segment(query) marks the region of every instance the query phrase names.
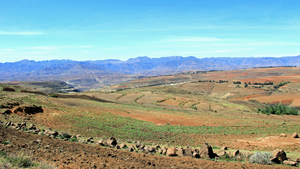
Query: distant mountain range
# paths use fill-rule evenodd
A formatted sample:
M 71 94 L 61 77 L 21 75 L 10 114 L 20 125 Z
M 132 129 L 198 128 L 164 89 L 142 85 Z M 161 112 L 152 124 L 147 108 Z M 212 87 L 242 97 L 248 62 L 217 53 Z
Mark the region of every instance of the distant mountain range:
M 185 57 L 177 56 L 156 58 L 142 57 L 132 58 L 126 61 L 111 59 L 107 60 L 85 61 L 61 60 L 38 61 L 28 60 L 24 60 L 16 62 L 12 62 L 0 63 L 0 81 L 25 81 L 60 80 L 68 82 L 72 84 L 72 81 L 76 80 L 76 85 L 80 85 L 82 80 L 85 85 L 101 83 L 102 80 L 107 81 L 99 86 L 103 86 L 137 78 L 148 76 L 169 74 L 195 70 L 228 70 L 257 67 L 278 66 L 300 66 L 300 54 L 299 56 L 287 57 L 281 57 L 277 58 L 273 57 L 260 57 L 256 58 L 252 57 L 230 58 L 231 57 L 223 58 L 207 58 Z M 112 76 L 118 76 L 117 80 L 114 83 Z M 122 76 L 127 77 L 122 80 Z

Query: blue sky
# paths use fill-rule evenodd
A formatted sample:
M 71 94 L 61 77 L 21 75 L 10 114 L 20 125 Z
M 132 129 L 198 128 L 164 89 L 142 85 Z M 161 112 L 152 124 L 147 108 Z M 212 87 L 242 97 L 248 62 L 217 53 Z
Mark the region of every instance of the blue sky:
M 194 56 L 199 58 L 208 57 L 266 57 L 293 56 L 300 55 L 300 14 L 299 10 L 300 0 L 274 0 L 270 1 L 258 0 L 247 1 L 239 0 L 223 0 L 219 1 L 209 0 L 180 1 L 146 0 L 96 0 L 92 1 L 60 0 L 43 1 L 39 0 L 0 0 L 0 62 L 12 62 L 24 59 L 37 60 L 65 59 L 80 60 L 92 60 L 115 59 L 125 60 L 140 56 L 156 57 L 177 56 Z

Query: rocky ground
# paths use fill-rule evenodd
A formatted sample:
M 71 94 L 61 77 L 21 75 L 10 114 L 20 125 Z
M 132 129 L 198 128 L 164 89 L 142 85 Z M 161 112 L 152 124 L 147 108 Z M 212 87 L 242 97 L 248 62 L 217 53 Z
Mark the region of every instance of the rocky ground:
M 0 125 L 0 150 L 4 151 L 8 154 L 18 152 L 25 152 L 31 156 L 35 160 L 40 161 L 44 161 L 60 168 L 286 168 L 289 166 L 275 165 L 260 165 L 248 163 L 229 162 L 219 161 L 214 161 L 189 157 L 168 157 L 156 155 L 141 153 L 129 152 L 125 150 L 118 149 L 100 146 L 99 144 L 85 144 L 55 139 L 45 135 L 39 135 L 17 130 L 13 128 L 4 125 Z M 9 141 L 9 144 L 3 144 L 1 143 Z

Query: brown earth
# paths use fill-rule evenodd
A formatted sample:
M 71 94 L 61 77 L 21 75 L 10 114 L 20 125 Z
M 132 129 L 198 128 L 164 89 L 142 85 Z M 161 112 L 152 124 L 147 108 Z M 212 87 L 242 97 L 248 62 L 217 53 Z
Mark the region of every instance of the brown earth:
M 0 128 L 0 142 L 9 140 L 11 142 L 10 146 L 0 145 L 2 151 L 6 151 L 8 154 L 11 153 L 23 151 L 30 155 L 34 159 L 38 161 L 45 161 L 61 168 L 271 168 L 289 168 L 286 166 L 275 166 L 261 165 L 246 163 L 247 164 L 239 163 L 216 161 L 216 162 L 208 160 L 198 159 L 188 157 L 167 157 L 138 153 L 128 152 L 124 150 L 119 150 L 93 145 L 89 145 L 54 139 L 45 136 L 35 135 L 12 129 L 1 125 Z M 37 142 L 37 140 L 41 140 L 41 142 Z

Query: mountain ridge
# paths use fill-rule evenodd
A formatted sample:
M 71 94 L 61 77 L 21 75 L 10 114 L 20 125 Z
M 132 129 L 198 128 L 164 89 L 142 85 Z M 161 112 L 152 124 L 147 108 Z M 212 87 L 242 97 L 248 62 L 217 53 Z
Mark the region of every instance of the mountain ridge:
M 15 62 L 10 62 L 0 63 L 0 82 L 17 81 L 31 81 L 60 80 L 67 82 L 75 81 L 85 81 L 86 88 L 88 88 L 88 82 L 99 83 L 99 80 L 94 79 L 102 79 L 103 83 L 102 87 L 108 85 L 115 84 L 113 76 L 117 75 L 118 79 L 117 82 L 127 81 L 126 80 L 148 76 L 156 76 L 170 74 L 174 74 L 186 71 L 205 70 L 229 70 L 250 68 L 257 67 L 280 66 L 300 66 L 300 55 L 296 56 L 274 57 L 237 57 L 197 58 L 193 56 L 184 57 L 180 56 L 175 56 L 156 58 L 152 58 L 145 56 L 133 58 L 123 61 L 116 59 L 79 61 L 69 60 L 47 60 L 41 61 L 27 60 L 23 60 Z M 122 79 L 122 75 L 127 78 Z

